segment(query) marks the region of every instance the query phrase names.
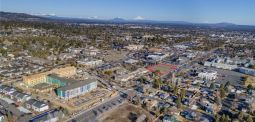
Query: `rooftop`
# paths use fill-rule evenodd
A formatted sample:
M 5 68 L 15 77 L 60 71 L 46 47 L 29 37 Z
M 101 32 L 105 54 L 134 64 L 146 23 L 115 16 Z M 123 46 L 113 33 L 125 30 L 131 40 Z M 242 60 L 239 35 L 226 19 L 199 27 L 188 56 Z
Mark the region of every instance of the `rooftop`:
M 76 88 L 82 86 L 87 85 L 85 84 L 90 84 L 90 83 L 98 81 L 95 79 L 87 79 L 83 81 L 77 81 L 76 83 L 70 84 L 66 86 L 59 88 L 58 90 L 64 91 Z

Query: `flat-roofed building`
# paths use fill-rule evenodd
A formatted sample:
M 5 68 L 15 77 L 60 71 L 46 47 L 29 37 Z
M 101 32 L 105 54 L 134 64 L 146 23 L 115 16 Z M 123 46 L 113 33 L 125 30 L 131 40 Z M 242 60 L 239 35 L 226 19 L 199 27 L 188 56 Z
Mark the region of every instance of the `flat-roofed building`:
M 74 82 L 72 80 L 61 77 L 57 76 L 59 75 L 53 74 L 49 74 L 47 78 L 47 81 L 48 83 L 56 85 L 58 87 L 66 86 L 68 83 L 69 81 L 69 83 Z
M 28 86 L 32 86 L 36 85 L 40 83 L 47 82 L 47 76 L 50 74 L 56 74 L 61 77 L 69 77 L 76 74 L 76 68 L 72 66 L 68 66 L 63 68 L 58 68 L 51 70 L 47 72 L 40 73 L 27 76 L 23 76 L 23 82 Z
M 47 78 L 48 77 L 46 77 L 48 73 L 47 72 L 43 73 L 35 74 L 27 76 L 23 76 L 23 81 L 26 85 L 31 86 L 33 86 L 40 83 L 46 82 Z
M 255 69 L 252 69 L 241 67 L 239 68 L 239 72 L 243 73 L 248 75 L 255 76 Z
M 78 64 L 86 67 L 95 67 L 103 64 L 103 61 L 101 60 L 93 59 L 91 60 L 87 59 L 83 59 L 85 60 L 81 60 L 77 61 Z
M 97 88 L 97 80 L 95 79 L 87 79 L 83 81 L 72 81 L 71 80 L 72 84 L 69 84 L 65 86 L 61 87 L 57 89 L 57 94 L 60 98 L 65 99 L 69 99 L 86 93 L 96 88 Z
M 69 67 L 59 68 L 54 69 L 49 73 L 52 74 L 56 74 L 60 76 L 61 77 L 68 77 L 72 76 L 76 74 L 76 68 L 72 66 L 67 66 Z

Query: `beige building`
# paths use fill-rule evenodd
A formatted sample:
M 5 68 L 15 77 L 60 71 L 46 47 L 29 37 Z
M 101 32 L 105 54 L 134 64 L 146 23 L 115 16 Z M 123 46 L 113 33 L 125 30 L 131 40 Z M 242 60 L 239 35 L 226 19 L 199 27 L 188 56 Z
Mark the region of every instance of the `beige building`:
M 69 77 L 76 74 L 76 68 L 72 66 L 66 66 L 68 67 L 60 68 L 56 68 L 46 72 L 36 74 L 25 76 L 23 76 L 23 82 L 28 86 L 32 86 L 36 85 L 40 83 L 46 82 L 47 80 L 47 75 L 52 74 L 56 74 L 60 76 L 61 77 Z

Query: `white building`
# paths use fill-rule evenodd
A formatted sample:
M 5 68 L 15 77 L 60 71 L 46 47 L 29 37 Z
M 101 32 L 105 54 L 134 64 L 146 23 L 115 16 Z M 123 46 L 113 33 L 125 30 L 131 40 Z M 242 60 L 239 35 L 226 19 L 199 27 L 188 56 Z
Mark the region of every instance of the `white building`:
M 138 63 L 140 61 L 132 59 L 127 59 L 129 60 L 124 61 L 124 63 L 131 64 Z
M 0 115 L 0 122 L 4 122 L 4 116 L 1 112 Z
M 77 61 L 78 64 L 83 65 L 89 67 L 93 67 L 98 66 L 103 64 L 103 61 L 102 60 L 98 60 L 94 59 L 96 60 L 92 60 L 84 59 L 86 60 L 81 60 Z
M 130 50 L 139 50 L 143 49 L 144 45 L 129 45 L 124 47 L 127 49 Z
M 181 49 L 187 49 L 188 47 L 189 46 L 181 45 L 175 45 L 174 48 Z
M 217 72 L 202 72 L 198 74 L 198 78 L 199 77 L 203 79 L 209 80 L 213 80 L 217 78 Z
M 48 104 L 45 103 L 34 99 L 31 99 L 26 102 L 26 107 L 29 109 L 31 109 L 37 112 L 40 112 L 48 110 L 49 108 Z
M 166 54 L 160 53 L 154 53 L 156 54 L 151 54 L 146 57 L 149 59 L 151 59 L 157 61 L 163 60 L 165 58 L 169 56 L 169 55 L 167 52 Z
M 229 70 L 233 70 L 238 68 L 238 66 L 236 65 L 227 64 L 223 63 L 219 63 L 209 62 L 207 60 L 204 64 L 204 66 L 215 67 L 216 68 Z
M 118 76 L 117 75 L 116 80 L 122 81 L 120 82 L 125 82 L 131 79 L 134 79 L 136 76 L 137 78 L 146 73 L 148 73 L 148 70 L 144 68 L 140 68 L 138 69 L 137 70 L 130 73 L 121 75 L 122 76 Z

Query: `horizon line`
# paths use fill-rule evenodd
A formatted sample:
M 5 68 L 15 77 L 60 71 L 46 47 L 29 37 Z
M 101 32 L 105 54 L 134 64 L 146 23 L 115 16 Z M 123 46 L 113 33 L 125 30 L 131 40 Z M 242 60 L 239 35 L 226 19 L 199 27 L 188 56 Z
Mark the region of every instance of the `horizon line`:
M 119 19 L 123 19 L 125 21 L 147 21 L 164 22 L 181 22 L 193 24 L 219 24 L 223 23 L 236 25 L 243 26 L 255 26 L 255 23 L 254 25 L 252 24 L 237 24 L 233 22 L 228 22 L 224 21 L 218 22 L 193 22 L 182 20 L 167 20 L 151 19 L 145 19 L 147 18 L 139 19 L 132 18 L 130 19 L 131 18 L 117 17 L 101 18 L 93 18 L 93 16 L 91 17 L 85 17 L 69 16 L 59 16 L 53 13 L 48 14 L 47 12 L 47 14 L 41 13 L 31 13 L 21 12 L 5 11 L 0 10 L 0 12 L 12 13 L 23 14 L 27 14 L 33 16 L 45 17 L 46 18 L 54 17 L 74 19 L 92 20 L 96 20 L 109 21 L 119 18 Z

